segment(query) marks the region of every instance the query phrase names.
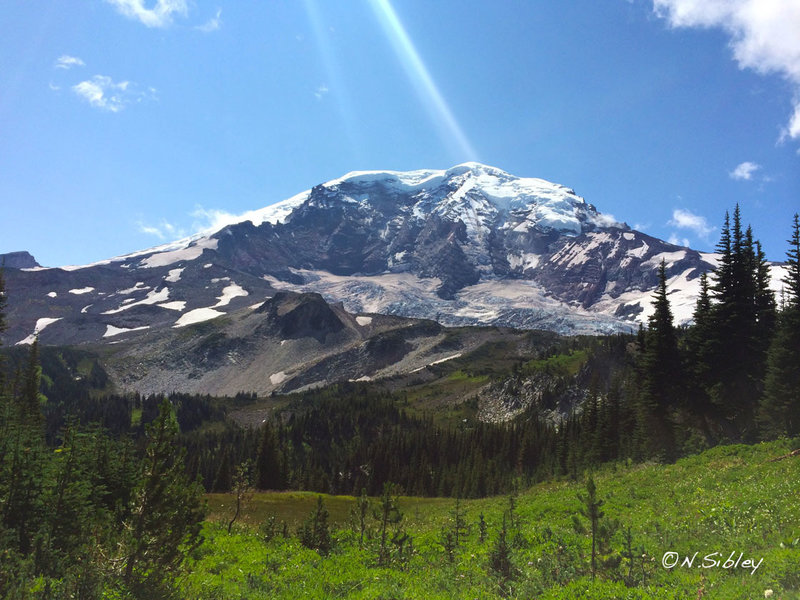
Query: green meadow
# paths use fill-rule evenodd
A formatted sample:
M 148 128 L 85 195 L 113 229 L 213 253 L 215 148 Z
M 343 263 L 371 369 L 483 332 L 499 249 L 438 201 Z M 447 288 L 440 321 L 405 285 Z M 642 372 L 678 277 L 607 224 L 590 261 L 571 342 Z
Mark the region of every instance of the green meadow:
M 205 541 L 188 561 L 189 573 L 181 582 L 183 597 L 201 599 L 322 598 L 394 599 L 511 598 L 572 599 L 800 598 L 800 456 L 789 453 L 800 446 L 800 439 L 751 445 L 721 446 L 670 464 L 609 464 L 592 473 L 603 513 L 596 530 L 597 557 L 594 581 L 591 568 L 591 523 L 580 512 L 586 481 L 559 480 L 542 483 L 507 496 L 461 501 L 457 513 L 455 499 L 398 498 L 402 519 L 389 530 L 401 529 L 414 541 L 410 553 L 379 565 L 380 523 L 373 514 L 380 500 L 371 497 L 362 544 L 355 497 L 323 495 L 333 546 L 327 556 L 302 545 L 296 532 L 318 503 L 319 493 L 252 493 L 230 534 L 226 531 L 236 499 L 230 494 L 208 495 L 209 516 L 204 526 Z M 454 532 L 457 519 L 465 524 L 457 547 L 446 550 L 447 532 Z M 504 522 L 506 530 L 504 556 L 510 561 L 499 571 L 496 560 Z M 481 542 L 480 515 L 486 524 Z M 681 564 L 695 556 L 692 566 Z

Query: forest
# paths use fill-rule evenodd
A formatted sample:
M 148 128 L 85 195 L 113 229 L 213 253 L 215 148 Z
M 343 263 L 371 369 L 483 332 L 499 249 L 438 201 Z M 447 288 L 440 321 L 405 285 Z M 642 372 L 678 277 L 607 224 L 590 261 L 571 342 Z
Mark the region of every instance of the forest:
M 659 285 L 653 297 L 654 313 L 636 335 L 562 339 L 501 374 L 513 387 L 535 372 L 546 372 L 559 382 L 576 377 L 576 363 L 588 390 L 581 408 L 554 422 L 544 419 L 535 404 L 508 423 L 464 422 L 454 425 L 411 405 L 407 392 L 369 383 L 344 382 L 296 394 L 259 427 L 241 427 L 229 417 L 231 409 L 260 401 L 251 393 L 227 399 L 177 393 L 155 396 L 97 394 L 108 378 L 99 363 L 93 363 L 88 378 L 75 380 L 62 365 L 83 360 L 80 349 L 14 348 L 3 352 L 0 379 L 0 593 L 6 598 L 154 598 L 181 597 L 179 578 L 203 552 L 204 494 L 233 492 L 234 499 L 256 490 L 300 490 L 377 499 L 377 511 L 383 510 L 383 531 L 377 535 L 379 565 L 413 554 L 412 538 L 388 537 L 392 519 L 400 520 L 396 503 L 398 495 L 463 499 L 515 494 L 539 482 L 578 481 L 605 464 L 669 464 L 719 445 L 791 438 L 800 435 L 800 222 L 795 214 L 791 229 L 783 290 L 777 300 L 769 285 L 769 265 L 750 227 L 744 227 L 738 206 L 724 221 L 718 246 L 719 266 L 710 276 L 703 276 L 691 327 L 676 327 L 671 313 L 665 263 L 659 267 Z M 321 500 L 296 535 L 301 544 L 324 555 L 329 551 L 326 509 Z M 515 526 L 512 505 L 509 522 L 495 523 L 498 537 L 488 557 L 494 573 L 511 577 L 510 555 Z M 591 477 L 579 497 L 594 542 L 600 506 Z M 461 545 L 458 502 L 449 520 L 457 525 L 440 536 L 446 557 Z M 0 328 L 3 324 L 5 295 L 0 295 Z M 593 549 L 591 575 L 596 574 Z

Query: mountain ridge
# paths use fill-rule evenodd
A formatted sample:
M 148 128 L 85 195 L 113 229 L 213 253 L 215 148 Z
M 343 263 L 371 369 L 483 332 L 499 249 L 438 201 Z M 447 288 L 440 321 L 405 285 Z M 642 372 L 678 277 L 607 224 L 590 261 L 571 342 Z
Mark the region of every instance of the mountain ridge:
M 570 188 L 539 179 L 517 177 L 497 168 L 466 162 L 446 170 L 352 172 L 270 206 L 243 214 L 214 232 L 203 232 L 171 243 L 82 266 L 7 269 L 10 329 L 5 336 L 8 344 L 29 343 L 36 335 L 45 343 L 113 342 L 151 330 L 178 328 L 220 316 L 271 297 L 280 290 L 319 293 L 329 302 L 341 302 L 350 313 L 381 313 L 436 320 L 446 325 L 490 325 L 548 329 L 561 333 L 606 333 L 632 330 L 647 319 L 658 265 L 665 260 L 673 308 L 679 323 L 690 319 L 700 275 L 714 268 L 717 256 L 677 246 L 633 229 L 600 212 Z

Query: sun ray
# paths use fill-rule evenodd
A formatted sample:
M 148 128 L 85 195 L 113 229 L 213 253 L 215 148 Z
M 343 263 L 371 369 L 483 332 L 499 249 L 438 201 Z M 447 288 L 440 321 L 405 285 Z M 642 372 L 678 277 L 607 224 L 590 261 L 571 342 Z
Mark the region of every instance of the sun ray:
M 389 0 L 368 0 L 379 22 L 384 29 L 408 77 L 438 130 L 443 142 L 464 161 L 477 161 L 477 153 L 463 131 L 420 56 Z

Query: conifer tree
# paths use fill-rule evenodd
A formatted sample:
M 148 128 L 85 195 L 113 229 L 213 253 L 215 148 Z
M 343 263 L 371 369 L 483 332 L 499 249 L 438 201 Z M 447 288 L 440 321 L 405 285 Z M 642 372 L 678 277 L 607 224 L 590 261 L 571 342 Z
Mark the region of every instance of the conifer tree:
M 683 377 L 675 329 L 666 286 L 666 266 L 663 259 L 658 270 L 659 283 L 653 299 L 654 311 L 649 319 L 646 340 L 646 347 L 642 359 L 643 371 L 643 409 L 652 429 L 653 450 L 661 454 L 665 458 L 672 458 L 674 451 L 674 441 L 668 412 L 679 404 L 681 395 L 681 384 Z
M 300 530 L 299 535 L 301 544 L 308 548 L 315 550 L 322 556 L 326 556 L 332 548 L 332 540 L 328 523 L 329 513 L 324 504 L 322 496 L 318 496 L 316 507 L 303 524 Z
M 600 509 L 605 502 L 597 497 L 597 492 L 595 483 L 591 474 L 587 480 L 586 489 L 586 494 L 578 494 L 578 498 L 582 504 L 580 511 L 581 515 L 588 519 L 590 523 L 592 539 L 591 560 L 591 566 L 592 580 L 595 580 L 596 568 L 597 545 L 600 521 L 603 517 L 605 513 Z
M 147 428 L 148 445 L 140 469 L 136 486 L 133 492 L 131 512 L 127 520 L 121 546 L 122 552 L 122 580 L 137 597 L 169 597 L 172 592 L 171 582 L 182 568 L 186 554 L 195 548 L 202 540 L 200 532 L 205 509 L 202 503 L 202 491 L 198 484 L 190 482 L 184 473 L 183 454 L 176 450 L 175 440 L 178 433 L 178 427 L 168 400 L 164 398 L 161 403 L 158 417 Z
M 786 287 L 786 296 L 785 305 L 779 316 L 776 332 L 768 351 L 764 395 L 759 408 L 759 423 L 762 434 L 769 439 L 784 435 L 796 435 L 800 433 L 800 354 L 800 221 L 795 213 L 793 220 L 792 237 L 788 240 L 789 246 L 787 253 L 787 274 L 783 281 Z

